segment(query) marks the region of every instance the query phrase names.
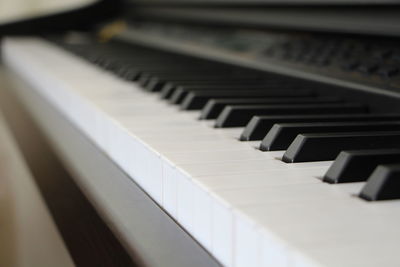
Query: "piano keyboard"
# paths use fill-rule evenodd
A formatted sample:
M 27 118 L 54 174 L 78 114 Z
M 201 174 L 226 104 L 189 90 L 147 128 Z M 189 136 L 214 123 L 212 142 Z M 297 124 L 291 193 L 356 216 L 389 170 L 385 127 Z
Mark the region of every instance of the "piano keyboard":
M 38 93 L 60 111 L 112 159 L 189 233 L 224 266 L 399 266 L 400 258 L 396 253 L 400 236 L 399 224 L 400 192 L 400 113 L 376 113 L 365 103 L 336 94 L 321 92 L 317 85 L 272 74 L 267 74 L 149 49 L 118 44 L 63 45 L 63 49 L 47 41 L 36 39 L 6 39 L 2 47 L 6 65 L 20 78 L 32 85 Z

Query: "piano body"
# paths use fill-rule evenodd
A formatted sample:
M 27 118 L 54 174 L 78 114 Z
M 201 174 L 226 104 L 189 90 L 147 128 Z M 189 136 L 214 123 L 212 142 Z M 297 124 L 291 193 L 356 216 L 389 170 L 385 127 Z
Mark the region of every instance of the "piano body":
M 137 254 L 144 266 L 349 266 L 399 266 L 400 212 L 400 41 L 400 8 L 395 1 L 366 1 L 125 1 L 118 19 L 96 26 L 94 31 L 57 33 L 42 36 L 5 38 L 2 45 L 2 57 L 15 86 L 14 93 L 67 163 L 77 174 L 76 182 L 130 255 Z

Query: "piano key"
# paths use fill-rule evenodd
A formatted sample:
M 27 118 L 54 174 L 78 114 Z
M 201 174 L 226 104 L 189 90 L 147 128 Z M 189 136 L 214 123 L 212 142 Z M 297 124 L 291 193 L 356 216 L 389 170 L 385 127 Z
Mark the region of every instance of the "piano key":
M 400 131 L 400 122 L 395 121 L 393 122 L 326 122 L 304 123 L 280 123 L 273 126 L 262 141 L 260 148 L 263 151 L 283 150 L 288 148 L 298 134 L 309 133 L 318 133 L 341 132 L 360 132 L 383 131 Z
M 195 71 L 191 72 L 189 68 L 185 71 L 184 69 L 176 69 L 178 70 L 170 69 L 167 70 L 163 69 L 159 69 L 155 68 L 155 69 L 146 70 L 146 67 L 140 66 L 136 66 L 139 71 L 139 73 L 137 79 L 135 80 L 139 85 L 144 86 L 152 79 L 156 78 L 156 79 L 164 81 L 164 80 L 173 79 L 181 79 L 185 80 L 185 78 L 189 80 L 192 79 L 197 79 L 201 77 L 200 73 Z M 216 74 L 211 76 L 218 79 L 218 73 L 214 73 Z M 161 64 L 163 63 L 158 63 Z
M 105 133 L 104 125 L 109 125 L 113 132 L 105 138 L 111 144 L 95 141 L 118 164 L 161 206 L 214 256 L 223 264 L 235 267 L 267 264 L 271 266 L 306 265 L 347 266 L 389 266 L 399 259 L 392 252 L 398 241 L 398 219 L 396 203 L 380 203 L 379 208 L 352 196 L 339 185 L 331 186 L 319 183 L 315 176 L 322 176 L 324 172 L 312 174 L 302 172 L 323 164 L 325 171 L 331 162 L 321 162 L 295 163 L 304 167 L 294 167 L 288 177 L 284 175 L 292 164 L 282 164 L 276 171 L 261 167 L 261 171 L 253 170 L 263 165 L 261 161 L 254 162 L 243 171 L 237 166 L 239 162 L 237 145 L 244 149 L 250 144 L 232 140 L 194 141 L 175 142 L 169 137 L 162 141 L 163 130 L 158 132 L 159 138 L 154 137 L 158 129 L 158 122 L 166 121 L 163 125 L 167 124 L 169 119 L 178 125 L 179 118 L 184 120 L 183 125 L 190 122 L 206 125 L 178 112 L 173 113 L 169 107 L 144 97 L 146 93 L 132 90 L 132 84 L 115 80 L 106 84 L 111 77 L 100 72 L 90 78 L 92 82 L 82 85 L 82 77 L 77 71 L 71 75 L 62 73 L 82 67 L 78 59 L 71 60 L 46 44 L 45 49 L 35 42 L 21 43 L 14 42 L 15 50 L 8 48 L 6 60 L 15 59 L 11 64 L 28 81 L 33 82 L 35 90 L 48 99 L 84 132 L 93 140 L 104 140 L 99 136 Z M 177 166 L 167 158 L 176 156 L 185 161 L 191 149 L 203 152 L 188 159 L 192 166 L 197 158 L 207 161 L 206 151 L 214 152 L 220 143 L 218 150 L 236 151 L 231 163 L 226 162 L 219 168 L 217 163 L 209 162 L 201 167 L 192 167 L 197 173 L 206 176 L 194 176 L 187 170 L 174 177 L 179 181 L 165 180 L 170 172 L 176 172 L 188 164 Z M 125 85 L 127 90 L 140 97 L 134 104 L 143 107 L 131 109 L 139 115 L 132 114 L 108 113 L 107 109 L 97 109 L 97 104 L 103 102 L 102 98 L 112 97 L 118 103 L 122 97 Z M 290 182 L 298 177 L 300 186 L 305 186 L 308 176 L 316 187 L 303 190 Z M 38 53 L 47 63 L 56 63 L 54 68 L 46 68 L 35 60 Z M 165 194 L 173 187 L 176 193 L 168 203 L 162 201 Z M 40 82 L 40 78 L 48 79 L 55 76 L 64 79 L 50 84 Z M 145 115 L 155 108 L 160 114 L 167 113 L 170 117 L 157 118 L 157 114 Z M 234 191 L 231 202 L 219 192 Z M 217 169 L 219 175 L 211 176 L 205 169 L 209 167 Z M 171 212 L 169 203 L 184 213 Z M 242 174 L 233 174 L 230 165 L 239 170 Z M 239 187 L 244 184 L 249 176 L 245 191 Z M 80 69 L 79 73 L 91 70 L 87 67 Z M 125 128 L 127 120 L 131 123 L 129 129 Z M 231 174 L 233 178 L 231 184 L 227 183 Z M 214 158 L 223 157 L 223 151 Z M 272 176 L 262 174 L 274 171 Z M 147 104 L 138 103 L 146 98 Z M 151 145 L 139 137 L 147 138 Z M 224 181 L 218 181 L 219 177 L 225 177 Z M 166 131 L 171 135 L 176 130 Z M 285 186 L 296 186 L 287 190 Z M 32 75 L 26 70 L 32 68 Z M 216 190 L 206 191 L 214 186 Z M 338 221 L 331 218 L 345 218 Z M 279 180 L 282 174 L 282 185 Z M 209 181 L 211 186 L 205 186 Z M 175 152 L 183 153 L 178 156 Z
M 116 73 L 118 76 L 125 80 L 130 81 L 134 81 L 138 78 L 139 72 L 140 71 L 133 67 L 131 68 L 126 67 L 124 68 L 123 68 L 117 72 Z
M 240 137 L 240 141 L 247 141 L 260 140 L 265 137 L 265 136 L 275 123 L 279 123 L 312 122 L 324 122 L 347 121 L 385 121 L 400 120 L 400 114 L 328 114 L 324 115 L 293 115 L 271 116 L 254 116 L 247 125 L 243 131 Z
M 225 149 L 223 150 L 214 150 L 211 155 L 210 150 L 206 151 L 195 151 L 179 152 L 175 152 L 174 149 L 167 150 L 163 150 L 162 155 L 175 164 L 175 165 L 188 164 L 212 163 L 219 162 L 245 161 L 252 160 L 258 160 L 263 159 L 267 160 L 274 159 L 270 156 L 266 155 L 266 156 L 261 155 L 255 150 L 249 149 L 243 147 L 242 149 L 230 150 Z
M 243 105 L 229 106 L 225 107 L 218 117 L 215 124 L 215 128 L 234 127 L 245 126 L 253 116 L 262 115 L 284 115 L 305 114 L 303 115 L 312 114 L 317 114 L 356 113 L 363 113 L 367 112 L 367 108 L 364 105 L 351 103 L 345 103 L 341 104 L 314 104 L 292 105 L 265 105 L 253 106 Z
M 194 93 L 200 96 L 207 97 L 207 100 L 212 97 L 217 98 L 226 97 L 232 95 L 238 94 L 233 92 L 238 92 L 238 91 L 242 92 L 246 90 L 250 94 L 253 92 L 265 91 L 269 88 L 269 84 L 257 83 L 253 84 L 249 83 L 239 84 L 241 83 L 235 84 L 230 83 L 230 84 L 204 85 L 182 86 L 177 87 L 174 92 L 171 96 L 168 101 L 173 104 L 180 104 L 187 98 L 189 94 Z M 239 94 L 239 96 L 244 97 L 247 95 L 243 93 L 239 93 Z M 227 93 L 230 92 L 230 94 Z
M 208 101 L 204 107 L 200 116 L 200 119 L 216 119 L 226 105 L 239 105 L 262 104 L 283 104 L 314 103 L 329 103 L 340 102 L 342 99 L 335 97 L 315 97 L 293 98 L 276 98 L 278 99 L 270 98 L 263 98 L 257 97 L 259 98 L 250 98 L 236 99 L 232 98 L 222 99 L 212 99 Z
M 191 180 L 195 177 L 214 175 L 225 175 L 239 173 L 245 174 L 246 173 L 256 173 L 261 171 L 278 170 L 282 170 L 289 167 L 287 164 L 278 164 L 279 161 L 274 159 L 267 160 L 263 159 L 264 160 L 250 160 L 242 161 L 246 164 L 238 164 L 238 161 L 228 162 L 224 161 L 218 162 L 210 162 L 201 164 L 197 163 L 177 165 L 173 169 L 164 164 L 164 178 L 165 184 L 168 184 L 168 188 L 166 188 L 163 195 L 164 197 L 164 202 L 168 211 L 174 214 L 177 214 L 176 190 L 178 190 L 176 184 L 180 184 L 179 180 L 186 184 L 187 180 Z M 330 165 L 323 162 L 325 164 L 314 164 L 311 166 L 303 163 L 299 164 L 295 164 L 294 168 L 303 169 L 313 167 L 327 167 Z M 192 160 L 194 161 L 197 156 L 195 155 Z M 205 160 L 202 158 L 198 158 L 198 160 Z M 163 154 L 166 152 L 161 152 L 159 153 Z
M 305 256 L 313 263 L 307 266 L 384 266 L 397 261 L 393 254 L 393 250 L 381 250 L 380 245 L 391 247 L 396 243 L 395 239 L 399 234 L 397 230 L 386 231 L 386 229 L 393 229 L 398 221 L 395 214 L 395 203 L 383 203 L 378 207 L 372 208 L 370 203 L 363 203 L 357 199 L 343 196 L 345 198 L 327 198 L 319 200 L 307 200 L 294 202 L 278 203 L 273 202 L 239 208 L 235 215 L 235 223 L 240 223 L 240 228 L 235 228 L 235 237 L 240 239 L 235 242 L 235 256 L 239 257 L 244 256 L 241 252 L 242 250 L 269 249 L 262 252 L 266 254 L 271 252 L 271 245 L 263 248 L 257 244 L 260 240 L 259 230 L 269 233 L 267 241 L 271 240 L 269 236 L 279 239 L 290 242 L 284 244 L 282 249 L 286 250 L 293 246 L 301 249 L 298 254 Z M 385 255 L 384 259 L 378 259 L 374 257 L 368 257 L 369 253 L 376 254 L 378 250 L 380 255 Z M 297 253 L 293 253 L 291 259 L 288 264 L 292 261 L 305 263 L 298 258 Z M 253 236 L 258 238 L 248 240 L 242 239 L 242 233 L 247 233 L 247 236 Z M 325 190 L 326 195 L 331 194 Z M 241 266 L 245 266 L 243 260 Z M 331 218 L 342 218 L 337 220 Z M 267 260 L 269 264 L 274 263 Z M 347 230 L 351 227 L 351 231 Z
M 139 66 L 136 67 L 143 70 L 140 78 L 138 81 L 142 85 L 144 85 L 151 80 L 154 79 L 159 82 L 163 83 L 169 80 L 174 81 L 189 81 L 204 80 L 201 78 L 207 78 L 208 76 L 210 80 L 218 80 L 241 79 L 258 80 L 262 79 L 262 76 L 248 73 L 234 73 L 232 69 L 227 68 L 211 67 L 197 67 L 199 68 L 188 66 L 176 66 L 172 65 L 170 69 L 162 69 L 144 70 Z M 162 64 L 161 62 L 156 64 Z
M 189 89 L 190 87 L 197 88 L 200 86 L 207 88 L 208 87 L 214 88 L 216 86 L 231 86 L 235 87 L 237 83 L 238 84 L 244 86 L 248 85 L 265 84 L 265 86 L 281 86 L 285 87 L 285 83 L 278 81 L 256 81 L 245 79 L 240 79 L 236 81 L 231 79 L 221 80 L 207 80 L 187 81 L 173 82 L 175 81 L 165 83 L 161 89 L 160 96 L 161 99 L 168 99 L 172 96 L 176 89 L 180 87 Z
M 334 183 L 345 183 L 366 181 L 377 166 L 383 164 L 400 163 L 400 149 L 377 149 L 375 150 L 344 151 L 340 153 L 323 178 L 323 182 Z
M 239 237 L 242 237 L 242 235 L 239 235 Z M 240 240 L 242 240 L 241 238 Z M 215 242 L 214 243 L 215 245 Z M 341 265 L 340 264 L 340 266 L 341 266 Z
M 259 171 L 246 174 L 246 179 L 243 179 L 243 174 L 223 175 L 217 175 L 203 176 L 199 177 L 201 183 L 216 190 L 237 190 L 243 188 L 252 188 L 272 186 L 295 184 L 317 184 L 321 182 L 315 177 L 317 177 L 326 171 L 327 167 L 321 166 L 318 167 L 304 168 L 299 176 L 298 168 L 292 169 L 284 169 Z
M 173 83 L 168 82 L 164 84 L 164 85 L 160 90 L 160 96 L 158 96 L 162 99 L 169 99 L 172 95 L 176 89 L 178 87 Z M 183 85 L 185 85 L 184 83 Z
M 385 200 L 396 199 L 400 199 L 400 164 L 394 164 L 392 165 L 381 165 L 376 168 L 367 181 L 367 182 L 360 192 L 360 197 L 366 200 L 370 201 Z
M 182 79 L 185 79 L 181 76 L 186 76 L 182 73 L 170 72 L 169 70 L 168 72 L 162 71 L 157 71 L 155 72 L 141 72 L 137 80 L 136 81 L 140 86 L 146 89 L 146 85 L 153 79 L 155 79 L 161 83 L 163 83 L 171 79 L 178 79 L 182 77 Z M 188 79 L 199 79 L 199 75 L 193 76 L 196 74 L 192 74 L 188 73 L 187 78 Z
M 229 249 L 229 244 L 222 240 L 232 238 L 232 232 L 235 232 L 235 224 L 242 222 L 242 218 L 231 218 L 232 213 L 228 212 L 234 207 L 234 212 L 237 211 L 235 215 L 241 212 L 245 212 L 249 209 L 257 207 L 262 207 L 275 205 L 277 208 L 285 206 L 289 203 L 302 203 L 305 205 L 315 201 L 322 204 L 326 201 L 332 201 L 334 198 L 336 201 L 349 200 L 347 194 L 341 191 L 333 189 L 311 181 L 310 183 L 292 184 L 288 186 L 259 187 L 243 188 L 238 188 L 229 190 L 225 189 L 210 189 L 212 197 L 216 195 L 223 201 L 213 203 L 213 207 L 211 217 L 213 221 L 213 226 L 218 231 L 213 231 L 213 240 L 219 240 L 218 250 L 222 250 L 221 245 L 224 244 L 223 250 Z M 243 255 L 234 248 L 224 253 L 228 254 L 223 257 L 228 258 L 232 256 L 236 257 L 238 254 Z M 307 236 L 301 236 L 300 232 L 296 234 L 297 240 L 307 241 Z M 252 244 L 246 242 L 245 245 L 249 245 L 251 249 L 257 251 L 257 246 L 255 247 L 256 242 Z M 241 248 L 247 250 L 244 246 L 239 246 L 244 242 L 241 241 L 233 243 Z M 235 260 L 235 262 L 241 261 L 241 266 L 246 266 L 242 260 Z M 269 215 L 267 211 L 261 213 L 267 217 Z M 253 261 L 252 257 L 245 256 L 246 259 Z M 235 238 L 239 237 L 241 233 L 236 233 Z M 290 222 L 282 222 L 287 226 Z M 317 239 L 321 240 L 323 239 L 320 235 Z M 325 237 L 331 233 L 326 233 L 323 236 Z M 279 218 L 272 219 L 272 221 L 279 220 Z M 253 229 L 256 228 L 253 221 Z M 335 225 L 332 221 L 329 225 Z M 259 218 L 260 214 L 254 217 Z M 201 177 L 199 182 L 202 183 Z M 297 227 L 304 227 L 299 225 Z M 313 223 L 317 224 L 318 221 Z
M 229 186 L 229 183 L 222 184 L 223 180 L 219 182 L 220 177 L 242 173 L 242 178 L 245 174 L 248 177 L 254 177 L 256 180 L 253 185 L 253 180 L 249 178 L 248 182 L 248 186 L 258 188 L 257 184 L 262 183 L 258 179 L 256 175 L 259 174 L 261 175 L 260 171 L 263 170 L 264 174 L 271 172 L 271 175 L 279 173 L 278 170 L 285 166 L 275 166 L 274 160 L 264 160 L 262 161 L 247 161 L 245 166 L 244 164 L 242 169 L 236 162 L 228 163 L 228 162 L 216 164 L 216 163 L 198 165 L 200 164 L 181 165 L 175 172 L 175 181 L 177 184 L 177 192 L 179 201 L 176 212 L 188 229 L 193 229 L 194 225 L 193 202 L 193 195 L 191 192 L 193 184 L 192 181 L 196 181 L 196 183 L 202 184 L 202 188 L 206 187 L 208 192 L 216 192 L 221 190 L 225 190 L 225 187 Z M 310 174 L 319 173 L 316 171 L 311 171 L 312 168 L 308 167 L 307 165 L 299 164 L 297 168 L 305 171 L 304 174 L 306 173 Z M 269 182 L 266 180 L 277 180 L 274 182 L 270 181 L 271 184 L 275 183 L 279 183 L 281 176 L 273 176 L 269 178 L 265 176 L 265 183 Z M 268 195 L 268 192 L 263 192 L 257 191 L 257 201 L 260 200 L 265 199 L 265 194 Z M 303 183 L 316 183 L 321 185 L 316 178 L 314 182 L 312 179 L 308 181 L 304 180 Z M 203 172 L 212 167 L 214 171 L 209 173 Z M 237 181 L 233 179 L 231 184 L 235 190 L 239 190 L 232 182 Z M 211 182 L 212 178 L 208 175 L 213 175 L 215 182 Z M 218 190 L 212 190 L 211 186 L 216 186 Z M 245 204 L 251 203 L 252 200 L 246 200 Z M 319 172 L 321 173 L 327 168 L 325 167 Z M 300 178 L 296 183 L 302 183 Z M 204 181 L 210 181 L 212 184 L 208 184 Z M 293 183 L 295 184 L 297 180 L 293 179 Z M 247 197 L 256 196 L 248 194 Z M 185 176 L 190 173 L 191 177 Z M 285 183 L 283 179 L 281 183 Z M 253 189 L 247 188 L 250 190 L 255 190 Z M 237 182 L 240 184 L 243 182 Z M 287 195 L 291 195 L 289 192 Z
M 299 86 L 291 82 L 278 79 L 274 79 L 268 80 L 264 77 L 264 79 L 255 80 L 246 78 L 247 79 L 241 78 L 242 79 L 233 78 L 217 80 L 206 80 L 188 81 L 184 81 L 176 82 L 172 81 L 167 83 L 162 87 L 161 92 L 160 98 L 165 99 L 169 99 L 178 87 L 189 88 L 191 87 L 196 88 L 201 85 L 203 87 L 218 85 L 233 85 L 240 84 L 244 86 L 249 85 L 255 85 L 260 84 L 265 86 L 265 88 L 269 87 L 276 88 L 281 88 L 288 89 L 293 88 Z M 185 91 L 182 95 L 186 95 Z
M 296 137 L 285 153 L 282 159 L 285 162 L 290 163 L 297 162 L 318 161 L 331 160 L 335 159 L 340 152 L 344 150 L 374 149 L 391 148 L 396 148 L 400 146 L 400 131 L 389 131 L 387 132 L 365 132 L 343 133 L 323 133 L 301 134 Z
M 265 87 L 257 88 L 255 89 L 250 87 L 246 90 L 241 89 L 237 90 L 227 90 L 193 91 L 189 92 L 183 100 L 180 106 L 180 110 L 198 110 L 204 107 L 208 100 L 212 99 L 227 98 L 227 97 L 232 98 L 255 97 L 302 97 L 311 96 L 311 91 L 302 89 L 288 90 L 277 89 L 259 90 L 260 89 L 265 89 Z
M 183 88 L 186 87 L 190 88 L 191 87 L 206 86 L 204 87 L 212 86 L 216 86 L 220 85 L 225 86 L 233 85 L 236 83 L 234 82 L 233 82 L 228 79 L 224 80 L 225 79 L 217 80 L 204 80 L 196 79 L 198 80 L 182 81 L 169 81 L 165 83 L 161 89 L 160 96 L 161 99 L 169 99 L 177 88 L 179 87 Z M 246 81 L 252 81 L 250 80 L 242 79 L 244 80 L 238 80 L 239 83 L 246 83 Z
M 235 84 L 241 84 L 239 83 L 246 84 L 253 84 L 262 83 L 263 80 L 256 78 L 248 78 L 245 76 L 239 76 L 233 77 L 222 74 L 224 73 L 217 74 L 219 73 L 214 73 L 207 75 L 203 73 L 196 76 L 190 77 L 186 77 L 174 78 L 176 77 L 168 78 L 160 78 L 156 76 L 148 79 L 147 81 L 140 84 L 142 86 L 148 91 L 157 92 L 162 90 L 167 83 L 172 84 L 177 84 L 177 86 L 194 84 L 196 85 L 200 85 L 224 83 L 228 84 L 229 82 Z
M 149 69 L 149 67 L 143 66 L 139 66 L 142 64 L 131 64 L 133 65 L 123 67 L 118 71 L 115 73 L 117 74 L 128 80 L 133 81 L 139 81 L 139 79 L 141 79 L 141 83 L 147 83 L 155 75 L 165 73 L 161 70 L 157 70 L 156 68 Z M 176 72 L 183 71 L 185 70 L 181 70 L 177 69 Z

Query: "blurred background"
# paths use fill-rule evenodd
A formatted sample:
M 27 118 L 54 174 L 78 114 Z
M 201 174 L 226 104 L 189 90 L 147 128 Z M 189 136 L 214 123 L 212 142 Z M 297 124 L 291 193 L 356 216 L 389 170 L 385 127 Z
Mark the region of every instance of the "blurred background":
M 52 13 L 56 13 L 62 11 L 73 9 L 87 5 L 96 1 L 94 0 L 67 0 L 69 1 L 61 0 L 2 0 L 0 3 L 0 23 L 2 23 L 14 21 L 27 18 L 32 18 Z

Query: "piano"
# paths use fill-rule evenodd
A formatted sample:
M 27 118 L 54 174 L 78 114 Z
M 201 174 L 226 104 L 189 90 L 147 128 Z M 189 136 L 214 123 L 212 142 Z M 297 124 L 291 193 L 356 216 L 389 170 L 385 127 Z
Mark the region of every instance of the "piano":
M 2 45 L 2 57 L 8 72 L 15 85 L 15 93 L 59 150 L 67 155 L 68 161 L 98 178 L 80 180 L 81 186 L 87 189 L 109 224 L 126 248 L 140 239 L 139 252 L 152 250 L 153 254 L 143 254 L 144 265 L 151 266 L 333 266 L 399 266 L 400 202 L 400 7 L 396 1 L 262 1 L 162 1 L 124 1 L 117 17 L 94 25 L 90 30 L 4 38 Z M 158 211 L 158 217 L 149 217 L 141 202 Z M 143 197 L 138 200 L 129 190 L 134 190 Z M 112 175 L 124 176 L 122 184 Z M 100 156 L 103 163 L 92 161 Z

